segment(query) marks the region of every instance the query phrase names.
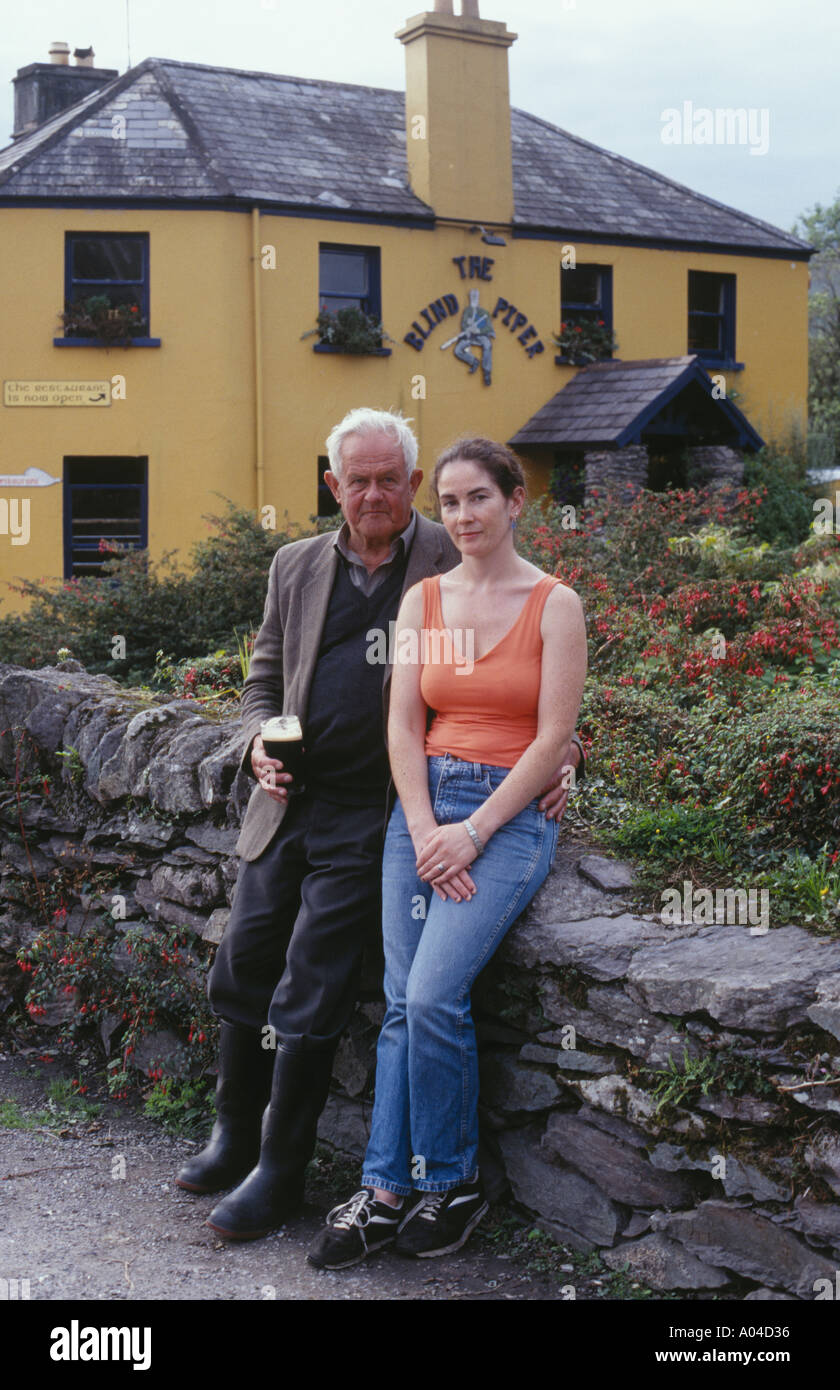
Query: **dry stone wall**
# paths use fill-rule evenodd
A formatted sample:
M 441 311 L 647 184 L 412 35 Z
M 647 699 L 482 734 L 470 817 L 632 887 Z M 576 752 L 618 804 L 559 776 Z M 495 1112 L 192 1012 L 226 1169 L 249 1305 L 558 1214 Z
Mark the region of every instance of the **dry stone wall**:
M 566 834 L 550 877 L 479 980 L 474 996 L 482 1072 L 482 1164 L 492 1196 L 508 1188 L 550 1234 L 581 1250 L 601 1249 L 607 1263 L 658 1289 L 706 1291 L 756 1299 L 840 1297 L 840 944 L 789 925 L 762 935 L 741 924 L 668 923 L 629 911 L 630 870 L 589 852 Z M 35 938 L 40 925 L 20 900 L 25 877 L 83 864 L 86 878 L 107 880 L 107 888 L 80 893 L 70 907 L 67 929 L 83 931 L 92 914 L 104 918 L 114 892 L 125 897 L 126 917 L 113 931 L 143 922 L 150 933 L 173 923 L 212 943 L 222 939 L 236 880 L 236 832 L 252 783 L 237 771 L 242 743 L 238 721 L 212 723 L 193 702 L 150 700 L 69 663 L 36 671 L 0 666 L 0 966 Z M 363 994 L 338 1053 L 320 1137 L 350 1155 L 362 1156 L 370 1117 L 375 1045 L 381 1017 L 381 960 L 369 961 Z M 150 1039 L 137 1064 L 177 1043 L 164 1034 Z M 54 780 L 52 797 L 34 794 L 45 774 Z M 44 1024 L 59 1026 L 63 1008 L 58 1000 Z

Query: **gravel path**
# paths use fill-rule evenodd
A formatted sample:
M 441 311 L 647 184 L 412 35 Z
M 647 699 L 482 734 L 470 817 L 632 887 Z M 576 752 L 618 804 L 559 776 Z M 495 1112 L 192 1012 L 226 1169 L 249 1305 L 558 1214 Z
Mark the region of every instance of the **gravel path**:
M 187 1195 L 173 1184 L 173 1174 L 191 1147 L 123 1103 L 106 1101 L 97 1118 L 30 1128 L 0 1128 L 0 1279 L 28 1279 L 31 1300 L 263 1300 L 524 1300 L 560 1298 L 560 1280 L 529 1275 L 519 1259 L 488 1252 L 477 1237 L 458 1254 L 429 1261 L 408 1261 L 388 1251 L 357 1267 L 334 1273 L 316 1271 L 304 1257 L 329 1205 L 350 1194 L 349 1190 L 327 1191 L 316 1178 L 307 1193 L 313 1203 L 283 1229 L 264 1240 L 232 1245 L 220 1239 L 203 1224 L 216 1199 Z M 7 1054 L 0 1063 L 0 1102 L 12 1100 L 30 1123 L 44 1107 L 46 1086 L 59 1072 L 59 1066 L 34 1065 L 30 1059 Z

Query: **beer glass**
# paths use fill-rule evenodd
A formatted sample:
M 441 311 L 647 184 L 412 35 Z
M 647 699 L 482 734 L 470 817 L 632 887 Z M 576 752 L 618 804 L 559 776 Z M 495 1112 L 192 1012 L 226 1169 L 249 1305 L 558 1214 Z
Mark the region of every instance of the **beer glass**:
M 301 723 L 297 715 L 282 715 L 273 717 L 261 723 L 260 730 L 266 755 L 283 763 L 283 771 L 290 774 L 293 779 L 292 784 L 278 783 L 278 786 L 285 788 L 289 795 L 301 794 L 305 789 L 302 779 L 303 773 L 304 753 Z

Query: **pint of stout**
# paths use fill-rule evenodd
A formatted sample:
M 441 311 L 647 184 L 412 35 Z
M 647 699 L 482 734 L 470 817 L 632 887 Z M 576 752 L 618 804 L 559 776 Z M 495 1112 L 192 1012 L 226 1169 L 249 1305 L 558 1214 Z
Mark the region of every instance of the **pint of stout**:
M 283 771 L 289 773 L 294 780 L 291 784 L 279 783 L 291 795 L 305 791 L 302 779 L 303 773 L 303 753 L 302 730 L 299 717 L 292 715 L 274 717 L 261 723 L 260 729 L 265 752 L 268 757 L 276 759 L 283 763 Z

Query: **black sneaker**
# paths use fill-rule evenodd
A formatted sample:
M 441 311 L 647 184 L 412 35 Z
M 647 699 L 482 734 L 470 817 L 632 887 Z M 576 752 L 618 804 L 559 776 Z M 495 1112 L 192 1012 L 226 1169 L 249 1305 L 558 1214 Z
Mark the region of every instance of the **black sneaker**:
M 425 1193 L 419 1205 L 403 1220 L 397 1237 L 396 1248 L 400 1254 L 420 1258 L 438 1256 L 454 1252 L 464 1244 L 489 1207 L 484 1195 L 480 1177 L 476 1176 L 475 1180 L 444 1192 Z
M 333 1208 L 328 1214 L 326 1227 L 320 1232 L 307 1256 L 309 1263 L 320 1269 L 339 1269 L 358 1263 L 374 1252 L 394 1242 L 401 1222 L 405 1215 L 405 1201 L 398 1208 L 374 1199 L 373 1188 L 366 1187 L 357 1192 L 350 1200 Z

